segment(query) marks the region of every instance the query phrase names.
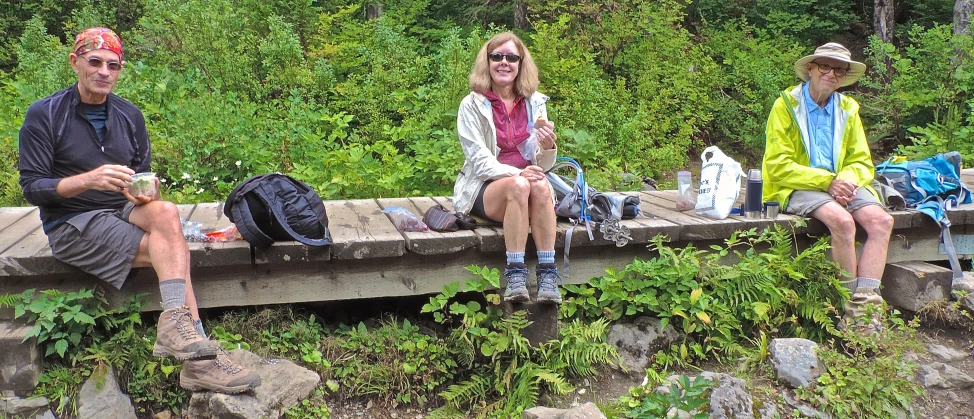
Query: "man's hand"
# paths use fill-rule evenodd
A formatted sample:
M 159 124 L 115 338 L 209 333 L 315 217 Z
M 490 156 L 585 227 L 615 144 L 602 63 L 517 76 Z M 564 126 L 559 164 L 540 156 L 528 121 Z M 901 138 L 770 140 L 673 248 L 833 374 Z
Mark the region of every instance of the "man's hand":
M 94 190 L 122 192 L 133 180 L 131 175 L 135 173 L 132 169 L 121 165 L 107 164 L 88 172 L 64 178 L 59 182 L 56 188 L 58 195 L 64 198 L 71 198 L 79 194 L 88 190 Z
M 135 172 L 131 169 L 125 166 L 107 164 L 84 174 L 86 177 L 87 189 L 101 190 L 106 191 L 121 191 L 126 188 L 133 181 L 132 176 Z
M 858 185 L 849 181 L 840 179 L 834 179 L 831 183 L 828 189 L 828 192 L 833 199 L 842 206 L 846 206 L 855 196 L 858 190 Z
M 533 165 L 528 165 L 520 174 L 520 176 L 524 177 L 530 181 L 539 181 L 545 179 L 545 175 L 543 170 L 541 167 Z

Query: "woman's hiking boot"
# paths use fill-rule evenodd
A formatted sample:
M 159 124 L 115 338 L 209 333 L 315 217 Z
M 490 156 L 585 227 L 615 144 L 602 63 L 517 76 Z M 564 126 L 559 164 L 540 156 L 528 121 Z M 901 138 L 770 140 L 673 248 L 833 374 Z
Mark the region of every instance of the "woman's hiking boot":
M 503 299 L 505 302 L 516 303 L 526 302 L 530 300 L 529 293 L 526 286 L 526 282 L 528 274 L 528 270 L 524 263 L 509 263 L 504 271 L 504 275 L 507 280 L 507 284 Z
M 561 281 L 556 264 L 546 264 L 538 264 L 536 270 L 538 286 L 537 301 L 541 303 L 559 304 L 563 301 L 557 284 Z
M 236 394 L 251 390 L 259 386 L 261 382 L 260 378 L 255 372 L 234 363 L 228 354 L 221 349 L 217 353 L 215 357 L 187 360 L 183 362 L 179 383 L 181 387 L 193 391 L 210 391 L 228 394 Z
M 179 360 L 183 360 L 216 355 L 219 346 L 217 342 L 203 338 L 196 330 L 192 317 L 187 307 L 184 306 L 163 311 L 159 318 L 157 329 L 157 336 L 153 351 L 153 355 L 161 357 L 171 356 Z

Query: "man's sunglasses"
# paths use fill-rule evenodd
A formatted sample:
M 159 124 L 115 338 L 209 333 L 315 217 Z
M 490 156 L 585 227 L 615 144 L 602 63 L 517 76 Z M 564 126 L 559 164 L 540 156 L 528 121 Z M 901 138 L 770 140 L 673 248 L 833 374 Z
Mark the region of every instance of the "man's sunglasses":
M 849 72 L 850 68 L 844 68 L 836 67 L 826 64 L 816 62 L 812 61 L 812 64 L 815 64 L 819 69 L 822 74 L 828 74 L 830 71 L 834 71 L 834 75 L 837 77 L 843 77 Z
M 101 69 L 103 65 L 107 64 L 108 70 L 111 72 L 117 72 L 121 70 L 122 66 L 121 62 L 114 61 L 110 61 L 106 62 L 96 57 L 89 57 L 85 59 L 90 67 Z
M 503 53 L 494 52 L 489 55 L 490 60 L 494 62 L 501 62 L 505 57 L 508 63 L 516 63 L 520 61 L 521 57 L 517 54 L 511 53 L 501 54 Z

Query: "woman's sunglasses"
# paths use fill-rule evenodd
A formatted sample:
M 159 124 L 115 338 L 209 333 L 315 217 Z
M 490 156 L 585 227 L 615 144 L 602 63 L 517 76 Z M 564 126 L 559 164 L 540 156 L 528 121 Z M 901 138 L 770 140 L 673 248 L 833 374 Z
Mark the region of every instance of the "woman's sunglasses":
M 516 63 L 520 61 L 521 57 L 517 54 L 511 53 L 501 54 L 503 53 L 494 52 L 489 55 L 490 60 L 494 62 L 501 62 L 505 57 L 508 63 Z
M 122 67 L 121 63 L 114 61 L 110 61 L 106 62 L 96 57 L 89 57 L 85 59 L 90 67 L 96 68 L 100 69 L 102 66 L 107 64 L 108 70 L 111 72 L 116 72 L 120 71 Z

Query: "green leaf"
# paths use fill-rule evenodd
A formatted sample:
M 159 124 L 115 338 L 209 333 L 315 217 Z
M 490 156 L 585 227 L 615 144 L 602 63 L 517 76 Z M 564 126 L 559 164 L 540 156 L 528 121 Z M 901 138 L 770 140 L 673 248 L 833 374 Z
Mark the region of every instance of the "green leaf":
M 87 314 L 83 313 L 84 312 L 80 312 L 75 316 L 75 320 L 80 323 L 84 324 L 95 325 L 95 322 L 93 318 Z
M 68 342 L 67 340 L 61 339 L 62 340 L 58 340 L 55 344 L 54 347 L 57 353 L 62 357 L 63 357 L 65 353 L 69 346 Z

